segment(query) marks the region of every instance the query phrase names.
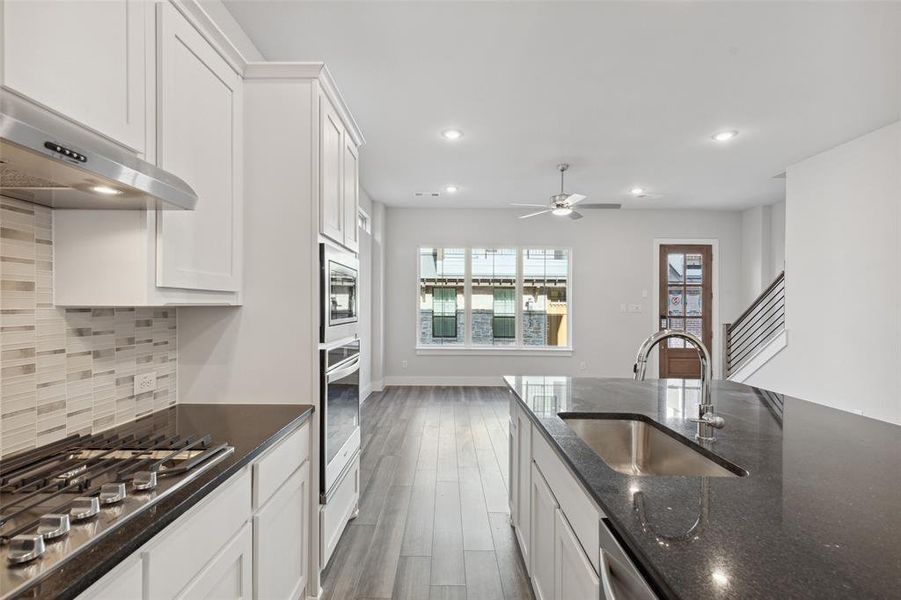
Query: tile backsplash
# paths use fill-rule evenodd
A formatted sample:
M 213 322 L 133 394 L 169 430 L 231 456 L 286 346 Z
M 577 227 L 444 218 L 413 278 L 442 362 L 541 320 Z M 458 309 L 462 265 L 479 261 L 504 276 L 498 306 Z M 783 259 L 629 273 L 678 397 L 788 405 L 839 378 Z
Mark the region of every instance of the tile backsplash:
M 176 308 L 55 308 L 52 303 L 53 260 L 52 209 L 0 196 L 0 455 L 41 445 L 75 433 L 97 432 L 176 403 Z M 134 375 L 156 372 L 156 391 L 134 395 Z

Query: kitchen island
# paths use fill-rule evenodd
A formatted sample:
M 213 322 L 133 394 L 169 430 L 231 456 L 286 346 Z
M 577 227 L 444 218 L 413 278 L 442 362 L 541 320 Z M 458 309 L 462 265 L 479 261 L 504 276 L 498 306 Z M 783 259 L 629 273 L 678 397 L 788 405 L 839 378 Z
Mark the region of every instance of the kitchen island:
M 541 447 L 550 447 L 600 515 L 602 538 L 605 524 L 655 595 L 664 598 L 898 598 L 901 581 L 901 468 L 901 427 L 736 383 L 717 381 L 712 384 L 713 404 L 727 424 L 703 453 L 737 470 L 723 477 L 633 475 L 614 470 L 567 425 L 563 416 L 634 418 L 660 426 L 678 440 L 698 448 L 694 439 L 699 391 L 697 382 L 677 380 L 646 381 L 540 376 L 505 377 L 512 394 L 511 415 L 524 414 L 531 425 L 531 439 L 518 431 L 520 449 L 528 442 L 536 456 Z M 515 526 L 523 530 L 537 527 L 533 513 L 530 525 L 515 514 L 516 475 L 511 473 L 511 509 Z M 588 559 L 598 549 L 585 547 L 590 536 L 567 515 Z M 511 422 L 511 464 L 523 455 L 512 435 L 517 426 L 514 417 Z M 594 570 L 603 582 L 603 558 Z M 521 547 L 529 534 L 517 532 Z M 526 560 L 537 558 L 524 548 Z M 530 505 L 525 498 L 518 507 Z

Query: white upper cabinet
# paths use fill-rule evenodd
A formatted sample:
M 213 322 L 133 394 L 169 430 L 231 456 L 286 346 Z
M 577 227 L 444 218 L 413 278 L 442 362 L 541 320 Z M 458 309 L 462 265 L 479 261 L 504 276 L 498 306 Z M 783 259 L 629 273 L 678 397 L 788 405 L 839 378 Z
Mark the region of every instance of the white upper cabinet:
M 189 184 L 199 197 L 194 211 L 160 210 L 134 211 L 54 211 L 54 303 L 64 306 L 240 305 L 242 284 L 243 194 L 243 80 L 236 67 L 219 52 L 222 42 L 208 26 L 168 2 L 129 2 L 118 0 L 95 3 L 145 15 L 147 30 L 145 41 L 151 67 L 140 74 L 151 91 L 146 120 L 150 126 L 147 158 Z M 72 14 L 72 23 L 88 22 L 99 9 L 91 2 L 56 2 L 52 5 Z M 104 37 L 99 31 L 82 28 L 79 37 Z M 118 78 L 131 78 L 131 72 L 122 67 L 117 70 Z M 22 3 L 17 0 L 4 4 L 8 16 L 10 6 Z M 54 68 L 52 61 L 41 68 Z
M 344 128 L 326 97 L 322 96 L 320 100 L 320 233 L 338 243 L 343 245 L 345 226 L 343 189 L 344 177 L 342 164 L 344 153 Z
M 359 248 L 359 232 L 358 221 L 359 203 L 358 180 L 358 152 L 356 146 L 350 139 L 349 135 L 345 135 L 343 166 L 344 178 L 343 182 L 344 228 L 344 245 L 353 252 L 357 252 Z
M 159 59 L 158 72 L 158 162 L 161 167 L 185 180 L 198 194 L 199 200 L 194 211 L 161 211 L 159 224 L 157 284 L 162 287 L 220 291 L 239 291 L 241 284 L 241 155 L 243 111 L 242 104 L 242 79 L 186 19 L 170 4 L 161 4 L 158 32 Z
M 359 247 L 359 233 L 357 223 L 359 199 L 359 185 L 358 136 L 354 136 L 350 128 L 354 125 L 346 125 L 328 98 L 323 93 L 320 97 L 320 234 L 356 253 Z
M 147 150 L 147 78 L 152 75 L 152 56 L 148 44 L 153 22 L 153 5 L 143 0 L 104 1 L 98 0 L 71 2 L 56 0 L 7 0 L 0 4 L 2 15 L 2 85 L 141 154 Z

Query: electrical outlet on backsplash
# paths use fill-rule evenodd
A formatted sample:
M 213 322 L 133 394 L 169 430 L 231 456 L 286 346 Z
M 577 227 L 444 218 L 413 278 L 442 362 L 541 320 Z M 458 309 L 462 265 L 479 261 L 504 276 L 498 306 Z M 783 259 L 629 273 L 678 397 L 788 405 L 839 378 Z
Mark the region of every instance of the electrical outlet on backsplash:
M 97 432 L 168 406 L 177 402 L 176 368 L 177 348 L 176 309 L 143 307 L 59 308 L 52 305 L 53 260 L 52 209 L 0 196 L 0 456 L 41 445 L 72 434 Z M 135 395 L 134 376 L 156 372 L 156 389 Z

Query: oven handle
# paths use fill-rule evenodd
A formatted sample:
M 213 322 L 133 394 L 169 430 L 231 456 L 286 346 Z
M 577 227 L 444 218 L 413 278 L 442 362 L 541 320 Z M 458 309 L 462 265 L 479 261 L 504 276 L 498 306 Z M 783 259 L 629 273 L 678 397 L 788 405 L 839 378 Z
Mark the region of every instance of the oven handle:
M 360 359 L 358 355 L 348 363 L 348 366 L 330 371 L 326 373 L 326 383 L 332 383 L 333 381 L 341 379 L 359 370 L 360 366 Z

